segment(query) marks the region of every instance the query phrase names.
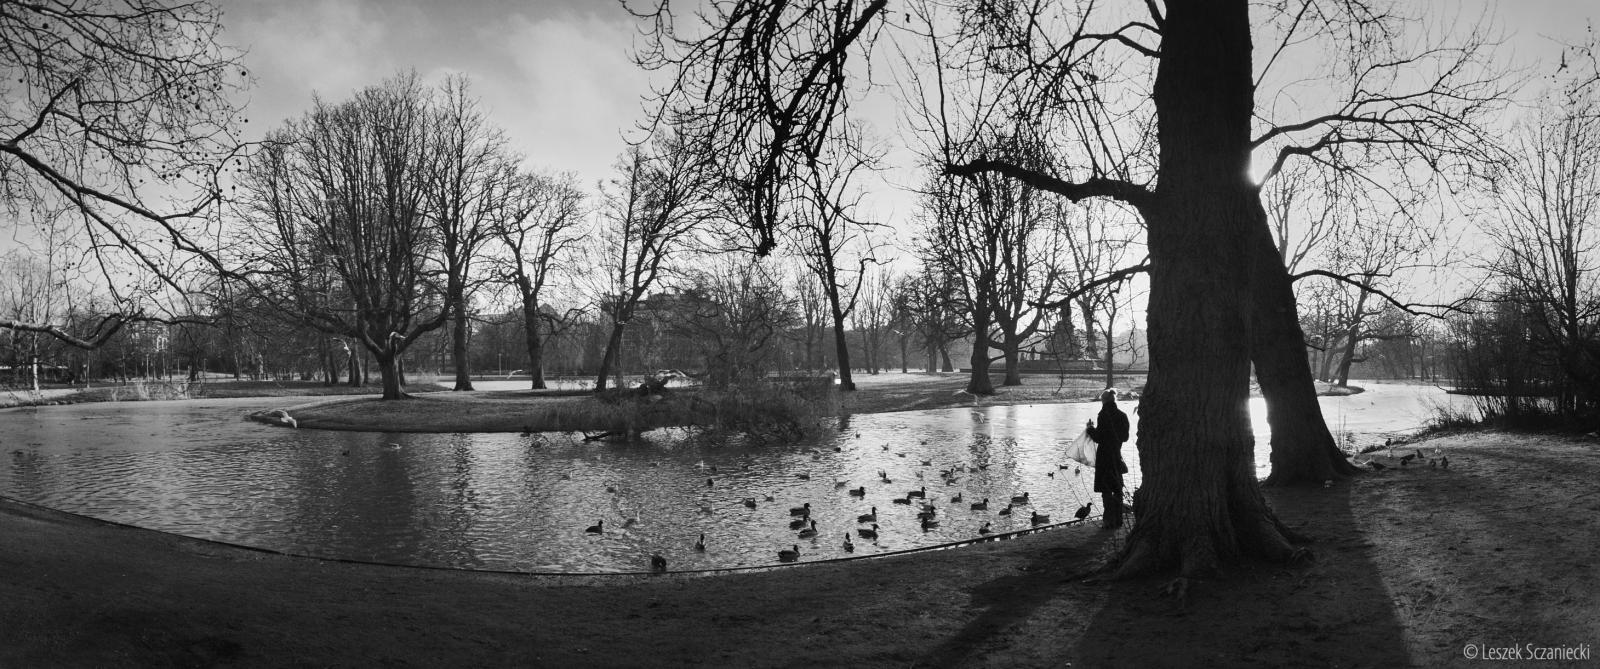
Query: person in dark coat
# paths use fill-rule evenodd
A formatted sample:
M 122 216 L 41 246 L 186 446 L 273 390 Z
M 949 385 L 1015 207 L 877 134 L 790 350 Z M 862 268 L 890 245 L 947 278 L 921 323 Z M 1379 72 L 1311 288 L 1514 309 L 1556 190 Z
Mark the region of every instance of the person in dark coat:
M 1096 420 L 1088 422 L 1087 433 L 1096 444 L 1094 490 L 1102 494 L 1104 527 L 1110 529 L 1122 527 L 1123 476 L 1128 470 L 1121 454 L 1121 447 L 1129 439 L 1129 421 L 1127 415 L 1116 406 L 1116 392 L 1108 388 L 1102 396 L 1102 407 Z

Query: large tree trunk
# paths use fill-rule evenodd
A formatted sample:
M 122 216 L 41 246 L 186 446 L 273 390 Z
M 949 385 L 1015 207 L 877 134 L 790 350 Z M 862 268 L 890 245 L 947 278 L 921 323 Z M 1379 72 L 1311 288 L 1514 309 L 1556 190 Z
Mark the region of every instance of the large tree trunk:
M 1250 125 L 1253 103 L 1249 23 L 1246 0 L 1203 2 L 1170 0 L 1154 91 L 1160 144 L 1159 189 L 1145 210 L 1151 259 L 1149 318 L 1150 375 L 1141 404 L 1137 444 L 1143 476 L 1136 523 L 1117 566 L 1116 576 L 1125 577 L 1176 567 L 1182 576 L 1210 575 L 1222 561 L 1249 554 L 1283 561 L 1294 553 L 1255 480 L 1248 400 L 1250 342 L 1249 281 L 1254 228 L 1266 225 L 1255 187 L 1249 181 Z
M 854 391 L 856 388 L 851 375 L 851 366 L 844 322 L 845 317 L 842 312 L 837 288 L 825 284 L 832 320 L 836 360 L 839 376 L 839 389 L 843 391 Z
M 361 355 L 359 347 L 347 347 L 348 386 L 353 387 L 361 387 L 363 378 Z
M 524 300 L 523 309 L 523 318 L 526 337 L 526 348 L 532 389 L 543 389 L 547 388 L 543 372 L 542 357 L 543 341 L 539 331 L 539 318 L 537 301 Z
M 383 390 L 382 400 L 389 400 L 404 399 L 409 397 L 404 391 L 404 380 L 400 365 L 399 353 L 389 352 L 375 352 L 374 356 L 379 367 L 382 380 Z
M 615 322 L 608 340 L 596 381 L 596 392 L 603 391 L 607 388 L 608 376 L 619 364 L 620 351 L 625 325 L 620 322 Z
M 1254 233 L 1252 335 L 1251 357 L 1267 408 L 1267 418 L 1271 433 L 1271 472 L 1266 485 L 1320 484 L 1328 480 L 1342 480 L 1358 471 L 1338 448 L 1321 412 L 1291 282 L 1268 228 L 1262 227 Z
M 1345 333 L 1345 339 L 1343 349 L 1340 353 L 1338 373 L 1337 378 L 1339 387 L 1348 387 L 1350 370 L 1360 339 L 1360 331 L 1362 323 L 1362 315 L 1368 294 L 1364 289 L 1358 296 L 1350 324 Z
M 976 395 L 990 396 L 994 394 L 992 382 L 989 376 L 990 365 L 989 348 L 987 334 L 990 323 L 988 319 L 983 317 L 980 308 L 974 318 L 974 330 L 975 334 L 969 359 L 970 371 L 969 381 L 966 387 L 967 392 Z
M 1005 379 L 1000 382 L 1000 386 L 1022 386 L 1022 374 L 1021 355 L 1018 351 L 1023 346 L 1015 341 L 1006 341 L 1005 352 Z
M 451 344 L 455 379 L 453 391 L 470 391 L 474 390 L 470 374 L 470 362 L 468 348 L 468 317 L 465 298 L 460 288 L 451 288 L 453 296 Z

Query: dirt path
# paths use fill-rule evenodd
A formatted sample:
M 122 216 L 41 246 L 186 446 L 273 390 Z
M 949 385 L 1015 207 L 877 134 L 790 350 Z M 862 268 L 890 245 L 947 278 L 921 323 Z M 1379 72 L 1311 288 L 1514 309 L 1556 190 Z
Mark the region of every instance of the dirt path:
M 1465 644 L 1591 647 L 1600 641 L 1600 596 L 1593 564 L 1600 506 L 1594 483 L 1600 467 L 1593 442 L 1487 434 L 1428 441 L 1451 456 L 1450 470 L 1398 466 L 1330 490 L 1272 490 L 1268 495 L 1282 519 L 1316 537 L 1317 562 L 1304 568 L 1243 565 L 1214 580 L 1195 583 L 1185 606 L 1157 592 L 1162 580 L 1104 583 L 1083 576 L 1122 537 L 1082 526 L 966 548 L 832 565 L 811 565 L 726 576 L 551 578 L 362 565 L 272 555 L 118 526 L 9 502 L 0 507 L 0 667 L 67 666 L 994 666 L 1466 666 Z

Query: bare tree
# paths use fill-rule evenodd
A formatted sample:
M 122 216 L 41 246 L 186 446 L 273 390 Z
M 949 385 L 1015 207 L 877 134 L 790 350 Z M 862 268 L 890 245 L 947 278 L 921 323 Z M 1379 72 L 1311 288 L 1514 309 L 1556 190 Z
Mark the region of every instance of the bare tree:
M 77 212 L 75 238 L 97 259 L 102 287 L 126 286 L 129 272 L 144 270 L 158 282 L 178 277 L 193 253 L 214 261 L 215 242 L 206 231 L 206 215 L 221 193 L 217 180 L 237 146 L 233 128 L 245 121 L 231 95 L 248 79 L 236 52 L 220 44 L 219 10 L 207 2 L 124 1 L 0 3 L 0 67 L 5 105 L 0 106 L 0 205 L 8 214 L 67 206 Z M 142 315 L 141 293 L 117 292 L 109 296 L 118 302 L 94 334 L 71 333 L 52 323 L 3 321 L 0 327 L 44 333 L 81 348 L 97 348 L 127 320 Z
M 958 312 L 955 283 L 948 274 L 938 271 L 935 266 L 925 266 L 916 274 L 905 278 L 897 285 L 896 296 L 897 310 L 903 313 L 914 336 L 926 356 L 925 368 L 927 372 L 950 371 L 947 343 L 963 338 L 967 333 Z
M 793 298 L 785 295 L 779 282 L 770 274 L 767 265 L 746 256 L 720 255 L 688 271 L 686 279 L 694 287 L 688 292 L 702 298 L 693 301 L 691 310 L 668 315 L 667 330 L 686 339 L 703 363 L 706 383 L 712 387 L 723 388 L 762 378 L 780 363 L 778 348 L 772 345 L 779 334 L 798 323 L 798 308 Z
M 445 279 L 444 298 L 451 308 L 451 349 L 456 391 L 472 391 L 468 346 L 469 324 L 468 311 L 472 292 L 481 280 L 472 272 L 472 264 L 491 235 L 491 219 L 498 214 L 501 204 L 495 199 L 511 187 L 498 181 L 510 177 L 512 173 L 503 166 L 510 158 L 502 130 L 489 124 L 470 90 L 470 82 L 463 74 L 446 77 L 431 108 L 431 132 L 435 135 L 434 164 L 424 177 L 429 179 L 428 206 L 437 241 L 439 259 Z
M 1600 80 L 1593 72 L 1578 71 L 1561 75 L 1562 86 L 1546 94 L 1537 108 L 1521 122 L 1510 140 L 1510 159 L 1493 183 L 1497 214 L 1485 227 L 1499 248 L 1490 268 L 1506 284 L 1505 299 L 1514 302 L 1533 335 L 1526 339 L 1535 346 L 1533 354 L 1559 365 L 1565 380 L 1559 390 L 1559 407 L 1566 413 L 1593 412 L 1600 388 L 1600 244 L 1592 230 L 1600 214 Z
M 416 339 L 445 323 L 451 312 L 442 287 L 429 280 L 436 239 L 429 220 L 428 192 L 437 137 L 430 123 L 429 93 L 412 73 L 357 92 L 350 101 L 334 105 L 317 100 L 312 111 L 273 132 L 246 172 L 241 251 L 250 254 L 240 259 L 253 290 L 289 317 L 326 333 L 352 338 L 373 355 L 382 375 L 384 399 L 405 398 L 399 358 Z
M 578 271 L 571 263 L 583 239 L 583 203 L 585 196 L 570 174 L 555 176 L 533 173 L 520 173 L 500 180 L 507 189 L 495 197 L 498 207 L 490 228 L 502 247 L 491 261 L 502 279 L 514 287 L 520 303 L 532 389 L 547 388 L 544 376 L 544 342 L 547 334 L 554 334 L 567 319 L 546 313 L 550 290 L 560 273 Z
M 694 147 L 678 136 L 666 136 L 647 146 L 632 146 L 617 162 L 618 175 L 603 192 L 604 202 L 603 219 L 607 224 L 599 236 L 601 265 L 608 290 L 600 307 L 610 320 L 610 332 L 596 382 L 596 391 L 604 391 L 610 374 L 622 375 L 620 359 L 624 331 L 631 321 L 640 302 L 658 282 L 668 258 L 694 240 L 693 235 L 709 215 L 713 195 L 708 167 Z
M 816 277 L 827 303 L 832 326 L 840 389 L 846 391 L 856 390 L 851 374 L 851 361 L 845 323 L 855 310 L 865 281 L 868 264 L 876 262 L 872 255 L 875 248 L 868 235 L 874 224 L 857 218 L 855 213 L 861 196 L 859 175 L 872 169 L 877 152 L 865 145 L 859 128 L 843 125 L 837 135 L 830 137 L 818 159 L 803 171 L 797 193 L 791 199 L 792 214 L 789 228 L 796 252 Z

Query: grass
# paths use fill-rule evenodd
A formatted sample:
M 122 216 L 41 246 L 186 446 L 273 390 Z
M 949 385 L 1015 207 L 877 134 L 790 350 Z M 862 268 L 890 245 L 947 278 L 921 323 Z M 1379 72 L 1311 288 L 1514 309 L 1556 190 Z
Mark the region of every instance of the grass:
M 632 390 L 614 390 L 596 394 L 586 391 L 502 391 L 466 393 L 432 393 L 401 401 L 385 401 L 369 398 L 330 402 L 294 409 L 293 414 L 302 427 L 405 432 L 521 432 L 576 431 L 630 435 L 661 427 L 687 427 L 705 431 L 729 431 L 760 436 L 792 436 L 805 432 L 826 410 L 832 392 L 809 394 L 784 385 L 754 384 L 725 390 L 673 389 L 661 394 L 642 395 Z
M 430 393 L 394 403 L 370 398 L 326 402 L 292 409 L 293 416 L 302 427 L 370 431 L 423 432 L 522 432 L 575 431 L 628 435 L 660 427 L 687 427 L 703 433 L 733 432 L 757 438 L 787 439 L 805 433 L 826 416 L 940 408 L 978 404 L 1005 405 L 1093 400 L 1102 386 L 1094 382 L 1065 387 L 1056 377 L 1025 377 L 1023 386 L 999 387 L 995 395 L 977 398 L 962 392 L 967 378 L 956 374 L 898 375 L 881 380 L 863 376 L 855 392 L 840 392 L 834 386 L 802 383 L 751 383 L 728 389 L 674 388 L 660 395 L 643 396 L 631 389 L 618 389 L 605 392 L 532 390 Z
M 20 406 L 101 402 L 237 398 L 366 395 L 382 392 L 381 386 L 375 385 L 352 387 L 342 384 L 330 386 L 317 381 L 216 381 L 144 380 L 140 379 L 125 383 L 93 387 L 69 393 L 35 396 L 30 391 L 14 391 L 11 406 Z M 407 386 L 407 391 L 413 393 L 428 393 L 446 390 L 444 386 L 432 382 Z

